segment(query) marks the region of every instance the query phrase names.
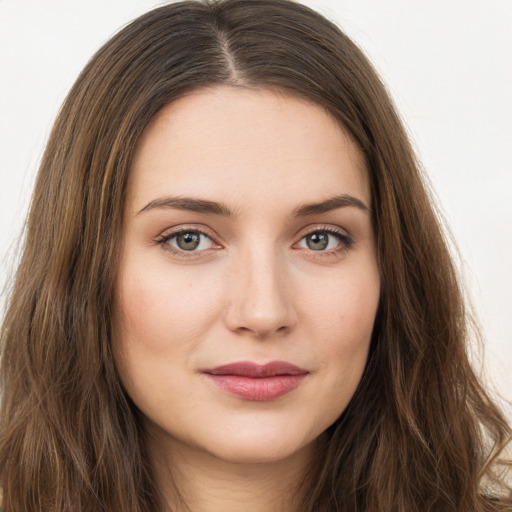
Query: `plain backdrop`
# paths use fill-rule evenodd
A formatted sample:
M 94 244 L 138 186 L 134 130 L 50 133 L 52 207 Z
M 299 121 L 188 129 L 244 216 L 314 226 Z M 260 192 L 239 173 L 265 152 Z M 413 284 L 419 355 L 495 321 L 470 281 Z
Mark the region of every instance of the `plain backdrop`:
M 482 367 L 487 381 L 502 397 L 504 407 L 512 414 L 512 222 L 512 0 L 312 0 L 305 2 L 339 24 L 364 50 L 383 77 L 405 121 L 416 149 L 429 176 L 462 256 L 461 268 L 485 335 L 485 361 Z M 162 3 L 150 0 L 0 0 L 0 285 L 12 278 L 16 257 L 16 243 L 28 206 L 35 175 L 51 125 L 68 90 L 88 59 L 112 34 L 133 18 Z

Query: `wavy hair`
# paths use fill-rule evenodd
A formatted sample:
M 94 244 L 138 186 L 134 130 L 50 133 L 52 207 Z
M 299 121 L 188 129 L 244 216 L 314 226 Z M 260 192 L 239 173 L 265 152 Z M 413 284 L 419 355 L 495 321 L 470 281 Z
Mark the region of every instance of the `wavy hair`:
M 511 464 L 500 458 L 512 433 L 503 416 L 476 377 L 467 359 L 470 319 L 436 210 L 401 122 L 382 83 L 364 55 L 340 29 L 314 11 L 288 0 L 183 1 L 157 8 L 129 24 L 101 48 L 78 77 L 57 118 L 40 167 L 28 217 L 24 249 L 3 324 L 1 338 L 0 482 L 4 512 L 155 512 L 161 509 L 144 445 L 139 414 L 121 386 L 112 357 L 111 338 L 114 289 L 126 185 L 135 146 L 148 123 L 163 106 L 199 88 L 229 85 L 236 87 L 277 89 L 320 105 L 347 130 L 365 154 L 370 181 L 382 292 L 367 365 L 357 392 L 340 418 L 327 431 L 309 480 L 303 484 L 303 512 L 418 512 L 435 511 L 494 512 L 512 510 L 512 493 L 503 476 Z

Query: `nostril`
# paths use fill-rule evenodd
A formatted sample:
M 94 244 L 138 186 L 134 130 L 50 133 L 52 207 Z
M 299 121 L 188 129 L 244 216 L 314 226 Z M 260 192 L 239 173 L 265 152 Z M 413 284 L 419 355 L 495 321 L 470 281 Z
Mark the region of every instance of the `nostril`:
M 287 286 L 283 286 L 277 276 L 277 271 L 272 268 L 276 263 L 272 262 L 262 265 L 261 261 L 266 262 L 268 258 L 262 255 L 259 262 L 251 259 L 242 270 L 247 271 L 243 275 L 244 279 L 234 281 L 227 302 L 224 317 L 227 326 L 230 330 L 239 334 L 251 335 L 257 338 L 262 339 L 277 335 L 281 337 L 293 330 L 297 319 L 292 297 Z
M 290 331 L 290 327 L 286 325 L 282 325 L 276 329 L 272 328 L 254 328 L 241 326 L 235 330 L 239 334 L 251 334 L 254 336 L 262 339 L 270 336 L 279 335 L 286 335 Z

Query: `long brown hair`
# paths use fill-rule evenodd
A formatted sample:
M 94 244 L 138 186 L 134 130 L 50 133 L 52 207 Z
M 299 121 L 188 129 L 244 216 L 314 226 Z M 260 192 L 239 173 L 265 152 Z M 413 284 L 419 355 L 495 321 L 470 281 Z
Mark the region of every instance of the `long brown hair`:
M 470 512 L 512 510 L 512 493 L 502 477 L 511 464 L 497 460 L 512 435 L 505 419 L 476 378 L 469 363 L 466 345 L 471 333 L 463 298 L 437 215 L 404 130 L 382 83 L 360 50 L 338 28 L 310 9 L 287 0 L 184 1 L 155 9 L 127 26 L 98 51 L 83 71 L 68 96 L 57 119 L 41 163 L 26 229 L 26 242 L 2 329 L 0 449 L 0 479 L 4 512 L 66 511 L 157 512 L 158 500 L 143 442 L 137 411 L 121 387 L 111 353 L 111 322 L 125 190 L 134 148 L 146 125 L 163 106 L 198 88 L 225 84 L 237 87 L 276 88 L 321 105 L 345 127 L 365 154 L 372 190 L 373 215 L 382 283 L 382 293 L 366 370 L 356 394 L 340 418 L 327 431 L 310 480 L 305 483 L 301 510 L 313 512 L 353 511 L 391 512 L 459 511 Z

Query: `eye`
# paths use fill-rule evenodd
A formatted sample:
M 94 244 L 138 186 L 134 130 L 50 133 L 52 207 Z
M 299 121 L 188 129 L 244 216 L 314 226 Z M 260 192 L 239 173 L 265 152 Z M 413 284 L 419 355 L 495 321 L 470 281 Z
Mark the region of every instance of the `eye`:
M 215 246 L 214 242 L 208 235 L 197 230 L 184 230 L 176 232 L 167 235 L 158 240 L 159 244 L 166 246 L 168 250 L 182 251 L 187 252 L 198 252 L 212 248 Z
M 322 229 L 320 230 L 313 231 L 303 236 L 297 245 L 297 247 L 318 252 L 335 252 L 339 250 L 348 249 L 353 241 L 349 235 L 333 230 Z

